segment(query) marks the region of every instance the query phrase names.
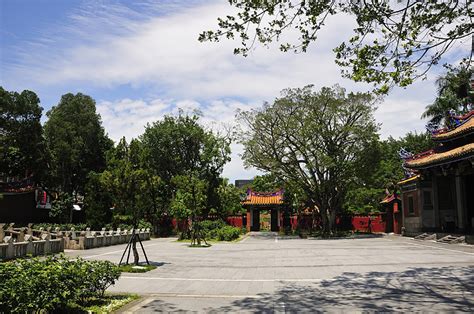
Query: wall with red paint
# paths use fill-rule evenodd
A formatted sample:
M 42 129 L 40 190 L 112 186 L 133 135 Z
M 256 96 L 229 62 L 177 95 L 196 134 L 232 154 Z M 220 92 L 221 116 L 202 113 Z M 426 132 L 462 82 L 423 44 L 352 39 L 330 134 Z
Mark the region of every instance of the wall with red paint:
M 234 227 L 237 227 L 242 228 L 243 226 L 243 221 L 242 216 L 230 216 L 226 218 L 226 223 Z
M 370 232 L 374 233 L 381 232 L 385 232 L 386 228 L 386 224 L 384 220 L 383 219 L 382 215 L 378 215 L 374 216 L 356 216 L 352 217 L 352 223 L 353 229 L 354 231 L 363 232 Z M 370 221 L 370 231 L 369 228 L 369 219 Z

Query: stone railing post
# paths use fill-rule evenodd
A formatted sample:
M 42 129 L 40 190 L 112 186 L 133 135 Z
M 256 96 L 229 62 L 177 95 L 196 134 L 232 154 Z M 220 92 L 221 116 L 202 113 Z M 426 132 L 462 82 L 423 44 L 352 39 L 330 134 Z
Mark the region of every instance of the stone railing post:
M 24 242 L 25 240 L 25 228 L 20 228 L 20 230 L 18 234 L 17 241 L 18 242 Z
M 5 236 L 3 240 L 3 242 L 8 244 L 8 246 L 6 252 L 6 259 L 10 259 L 14 258 L 14 250 L 13 237 L 11 236 Z
M 97 238 L 96 231 L 89 231 L 89 236 L 86 236 L 86 237 L 94 239 L 92 241 L 92 247 L 98 247 L 98 242 Z M 86 228 L 89 229 L 91 228 Z
M 48 232 L 46 232 L 41 235 L 41 239 L 45 241 L 44 248 L 44 252 L 41 253 L 45 255 L 51 252 L 51 242 L 50 244 L 51 234 Z M 49 227 L 48 229 L 50 229 Z
M 63 252 L 64 252 L 65 245 L 65 241 L 64 236 L 62 231 L 57 228 L 58 229 L 56 233 L 56 239 L 60 239 L 61 240 L 60 243 L 60 251 Z
M 28 243 L 26 247 L 26 253 L 31 255 L 35 254 L 34 253 L 33 236 L 29 234 L 25 235 L 25 242 L 27 242 Z
M 81 236 L 80 238 L 79 236 L 78 243 L 78 249 L 83 250 L 85 249 L 85 236 Z
M 29 235 L 33 235 L 33 230 L 32 228 L 33 224 L 31 223 L 29 223 L 28 226 L 27 234 Z
M 130 238 L 129 232 L 126 228 L 123 232 L 124 236 L 124 240 L 125 239 L 122 243 L 128 243 Z
M 71 238 L 72 240 L 76 240 L 77 238 L 76 232 L 74 227 L 72 227 L 71 230 Z

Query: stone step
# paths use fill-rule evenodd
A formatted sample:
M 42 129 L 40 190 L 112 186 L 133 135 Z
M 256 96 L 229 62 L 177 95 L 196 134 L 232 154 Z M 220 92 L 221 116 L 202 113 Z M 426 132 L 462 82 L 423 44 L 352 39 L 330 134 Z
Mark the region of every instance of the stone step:
M 423 234 L 416 236 L 415 239 L 420 240 L 436 240 L 436 234 L 434 233 L 430 234 L 428 233 L 423 233 Z
M 464 243 L 465 241 L 465 236 L 456 236 L 448 235 L 438 240 L 437 241 L 437 242 L 444 243 L 454 244 L 455 243 Z

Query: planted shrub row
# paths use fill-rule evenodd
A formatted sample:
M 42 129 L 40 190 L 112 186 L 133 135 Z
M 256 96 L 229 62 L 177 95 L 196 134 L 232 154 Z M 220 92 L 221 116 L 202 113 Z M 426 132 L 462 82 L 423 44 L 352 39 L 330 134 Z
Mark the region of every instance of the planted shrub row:
M 41 260 L 37 258 L 15 260 L 10 262 L 0 263 L 0 298 L 3 312 L 34 312 L 44 310 L 48 311 L 65 309 L 69 306 L 85 304 L 90 299 L 103 297 L 105 291 L 109 286 L 113 285 L 120 275 L 119 267 L 108 261 L 88 261 L 81 259 L 72 260 L 63 256 L 51 257 Z
M 220 241 L 231 241 L 236 239 L 240 236 L 241 232 L 241 228 L 234 227 L 227 225 L 224 221 L 220 220 L 216 220 L 212 221 L 210 220 L 202 221 L 200 225 L 204 233 L 208 239 L 216 239 Z

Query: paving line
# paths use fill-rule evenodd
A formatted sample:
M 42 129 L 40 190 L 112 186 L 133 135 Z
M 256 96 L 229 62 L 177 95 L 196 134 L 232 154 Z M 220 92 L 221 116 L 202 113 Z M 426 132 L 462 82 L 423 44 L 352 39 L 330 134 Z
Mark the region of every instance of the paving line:
M 447 251 L 459 253 L 463 253 L 469 255 L 474 255 L 474 253 L 472 252 L 468 252 L 457 250 L 445 248 L 440 247 L 436 246 L 422 244 L 409 242 L 403 242 L 403 243 L 415 246 L 425 247 L 437 249 Z M 390 239 L 386 239 L 393 242 L 398 242 L 399 244 L 399 241 L 394 240 Z
M 324 281 L 333 281 L 333 279 L 324 279 L 318 278 L 312 279 L 308 278 L 292 279 L 232 279 L 224 279 L 220 278 L 216 279 L 206 278 L 192 278 L 170 277 L 152 277 L 130 276 L 121 276 L 120 279 L 128 279 L 151 280 L 174 281 L 189 281 L 212 282 L 272 282 L 276 283 L 281 282 L 309 282 L 318 283 Z M 472 280 L 473 276 L 438 276 L 434 277 L 430 277 L 430 279 L 455 279 L 459 280 L 466 279 Z M 368 280 L 363 278 L 356 278 L 352 279 L 347 280 L 349 281 L 362 282 Z M 384 281 L 388 278 L 384 277 L 374 277 L 369 280 L 382 280 Z M 397 280 L 404 279 L 412 279 L 412 277 L 398 277 Z

